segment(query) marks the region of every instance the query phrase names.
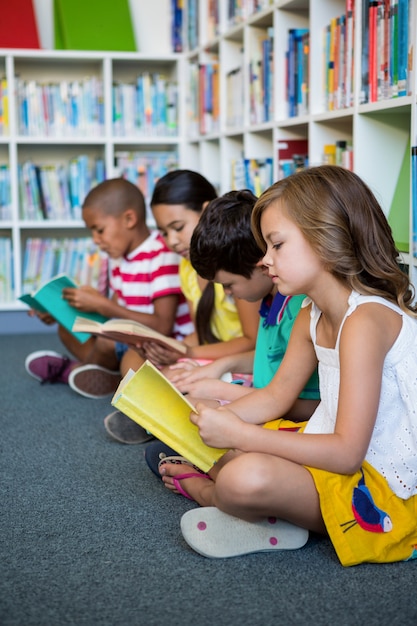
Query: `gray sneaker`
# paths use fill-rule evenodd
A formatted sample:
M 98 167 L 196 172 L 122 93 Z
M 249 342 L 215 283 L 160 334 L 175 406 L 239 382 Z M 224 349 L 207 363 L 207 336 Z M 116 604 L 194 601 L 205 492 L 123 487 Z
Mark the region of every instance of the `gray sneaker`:
M 154 437 L 133 420 L 121 412 L 116 410 L 104 418 L 104 425 L 108 434 L 118 442 L 126 444 L 141 444 L 154 439 Z

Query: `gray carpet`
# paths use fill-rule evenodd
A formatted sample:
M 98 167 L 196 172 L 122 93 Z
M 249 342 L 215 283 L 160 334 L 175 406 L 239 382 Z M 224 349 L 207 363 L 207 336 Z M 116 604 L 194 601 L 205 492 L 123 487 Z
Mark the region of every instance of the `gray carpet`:
M 417 561 L 386 565 L 366 565 L 345 569 L 340 565 L 328 540 L 312 536 L 304 548 L 297 551 L 254 555 L 232 559 L 208 560 L 191 551 L 182 539 L 179 524 L 182 513 L 196 505 L 167 491 L 145 465 L 142 446 L 125 446 L 109 440 L 103 426 L 103 418 L 111 409 L 108 400 L 95 401 L 82 398 L 63 385 L 42 386 L 24 371 L 24 358 L 30 351 L 41 349 L 60 349 L 54 335 L 0 336 L 1 404 L 1 456 L 0 623 L 4 626 L 112 625 L 116 626 L 207 625 L 333 625 L 402 626 L 417 623 Z

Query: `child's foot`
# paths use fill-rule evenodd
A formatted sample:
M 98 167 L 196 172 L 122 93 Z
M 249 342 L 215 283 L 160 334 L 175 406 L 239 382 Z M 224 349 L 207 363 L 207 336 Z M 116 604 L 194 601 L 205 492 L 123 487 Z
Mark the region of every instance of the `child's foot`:
M 94 364 L 87 364 L 75 368 L 71 372 L 68 378 L 68 383 L 73 390 L 87 398 L 98 399 L 104 398 L 114 394 L 121 379 L 120 371 L 113 371 Z
M 77 362 L 72 360 L 65 356 L 53 351 L 37 351 L 28 355 L 25 361 L 25 368 L 29 375 L 44 383 L 62 383 L 67 384 L 71 370 L 77 365 Z
M 154 437 L 138 424 L 120 411 L 117 410 L 107 415 L 104 421 L 104 425 L 108 434 L 118 442 L 126 444 L 141 444 L 151 440 Z
M 181 531 L 186 542 L 197 552 L 207 557 L 218 558 L 225 558 L 259 552 L 266 551 L 301 548 L 307 542 L 309 534 L 307 530 L 284 521 L 272 517 L 259 522 L 251 523 L 229 515 L 214 507 L 203 507 L 188 511 L 181 517 Z
M 173 449 L 168 446 L 161 441 L 157 439 L 145 447 L 145 453 L 144 451 L 145 460 L 148 466 L 158 479 L 162 479 L 159 469 L 159 463 L 167 457 L 178 457 L 178 453 Z
M 201 472 L 193 464 L 183 457 L 177 456 L 168 457 L 161 460 L 158 467 L 162 470 L 161 477 L 166 487 L 172 491 L 181 495 L 190 500 L 195 500 L 194 494 L 199 494 L 201 500 L 201 491 L 206 485 L 207 480 L 211 481 L 210 476 Z

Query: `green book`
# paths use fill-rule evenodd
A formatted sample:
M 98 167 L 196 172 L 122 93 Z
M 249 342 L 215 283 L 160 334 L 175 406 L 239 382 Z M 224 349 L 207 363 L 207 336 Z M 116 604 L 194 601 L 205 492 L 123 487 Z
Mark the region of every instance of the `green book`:
M 77 289 L 78 285 L 66 275 L 62 274 L 53 278 L 34 292 L 21 295 L 19 299 L 33 309 L 43 313 L 49 313 L 58 323 L 69 331 L 83 344 L 92 335 L 84 332 L 73 332 L 72 328 L 76 317 L 80 315 L 80 311 L 71 306 L 62 296 L 62 290 L 69 287 Z M 89 319 L 99 322 L 105 322 L 108 318 L 96 313 L 90 313 L 82 312 L 83 316 Z
M 401 166 L 388 216 L 388 220 L 392 230 L 395 243 L 400 252 L 409 252 L 410 205 L 410 142 L 409 140 L 405 148 Z
M 54 0 L 54 23 L 55 49 L 74 50 L 121 51 L 136 51 L 136 42 L 130 13 L 129 0 L 78 0 Z

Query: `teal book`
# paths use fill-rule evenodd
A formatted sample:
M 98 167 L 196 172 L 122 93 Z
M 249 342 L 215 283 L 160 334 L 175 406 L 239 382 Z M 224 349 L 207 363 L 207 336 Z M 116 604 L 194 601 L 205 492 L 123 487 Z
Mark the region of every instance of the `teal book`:
M 137 50 L 129 4 L 129 0 L 83 0 L 54 0 L 54 27 L 55 49 L 72 50 L 121 51 L 133 52 Z
M 44 313 L 48 313 L 62 326 L 69 331 L 82 343 L 88 340 L 91 334 L 83 332 L 73 332 L 72 328 L 76 318 L 80 313 L 80 311 L 71 306 L 62 296 L 63 289 L 69 287 L 77 289 L 78 285 L 66 275 L 60 274 L 42 285 L 39 289 L 32 293 L 23 294 L 18 298 L 32 309 Z M 108 318 L 96 313 L 89 313 L 83 312 L 82 315 L 86 318 L 99 322 L 105 322 Z

